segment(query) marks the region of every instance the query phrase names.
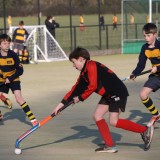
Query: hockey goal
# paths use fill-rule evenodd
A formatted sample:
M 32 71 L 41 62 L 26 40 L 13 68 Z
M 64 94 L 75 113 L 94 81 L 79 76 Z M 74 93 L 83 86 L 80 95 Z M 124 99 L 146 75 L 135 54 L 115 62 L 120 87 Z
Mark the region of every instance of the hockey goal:
M 47 29 L 45 25 L 40 25 L 36 26 L 25 26 L 24 28 L 28 31 L 29 35 L 26 41 L 27 51 L 28 49 L 31 61 L 36 62 L 34 63 L 41 62 L 48 62 L 55 61 L 68 60 L 68 58 L 67 56 L 56 40 L 54 38 Z M 10 28 L 9 35 L 12 37 L 14 30 L 18 27 L 13 26 Z

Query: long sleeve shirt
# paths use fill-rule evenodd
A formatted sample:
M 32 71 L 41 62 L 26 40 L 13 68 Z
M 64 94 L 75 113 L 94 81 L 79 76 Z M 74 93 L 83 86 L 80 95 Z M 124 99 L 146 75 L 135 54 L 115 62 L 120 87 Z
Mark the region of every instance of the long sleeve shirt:
M 20 81 L 19 76 L 23 74 L 23 67 L 19 60 L 19 58 L 17 54 L 11 50 L 9 50 L 7 56 L 2 56 L 0 52 L 0 82 L 5 82 L 6 78 L 8 78 L 11 82 L 14 81 Z
M 70 91 L 65 95 L 61 102 L 64 104 L 66 104 L 70 102 L 73 98 L 74 97 L 78 96 L 81 101 L 83 101 L 86 99 L 94 92 L 100 95 L 101 96 L 105 97 L 108 99 L 112 97 L 113 96 L 125 97 L 129 95 L 126 87 L 121 80 L 117 77 L 115 73 L 114 73 L 108 68 L 104 65 L 100 63 L 95 61 L 89 60 L 90 61 L 86 61 L 86 62 L 77 80 L 77 81 Z
M 145 68 L 147 59 L 149 59 L 152 65 L 153 66 L 157 66 L 157 73 L 155 74 L 151 74 L 153 75 L 157 75 L 155 76 L 159 75 L 160 77 L 160 41 L 156 40 L 155 43 L 155 47 L 153 48 L 149 48 L 149 45 L 147 43 L 142 46 L 141 51 L 139 56 L 139 60 L 136 67 L 133 71 L 132 74 L 137 75 L 141 73 L 144 69 Z

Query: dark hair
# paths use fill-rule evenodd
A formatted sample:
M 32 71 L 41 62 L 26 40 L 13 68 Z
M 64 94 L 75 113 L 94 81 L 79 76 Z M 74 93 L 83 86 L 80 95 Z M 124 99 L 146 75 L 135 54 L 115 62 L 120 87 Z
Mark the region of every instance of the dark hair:
M 153 23 L 148 23 L 144 25 L 142 31 L 143 31 L 147 34 L 152 33 L 153 34 L 157 33 L 157 26 Z
M 70 62 L 72 58 L 73 59 L 74 58 L 75 59 L 79 59 L 77 58 L 82 57 L 87 60 L 90 60 L 90 56 L 89 52 L 85 49 L 80 47 L 78 47 L 72 51 L 69 56 L 69 58 Z
M 47 19 L 48 20 L 52 19 L 52 16 L 47 16 L 46 20 Z
M 24 25 L 24 21 L 20 20 L 22 21 L 19 21 L 19 25 L 22 26 Z
M 1 34 L 0 37 L 0 43 L 1 45 L 2 41 L 6 41 L 11 42 L 11 38 L 6 34 Z

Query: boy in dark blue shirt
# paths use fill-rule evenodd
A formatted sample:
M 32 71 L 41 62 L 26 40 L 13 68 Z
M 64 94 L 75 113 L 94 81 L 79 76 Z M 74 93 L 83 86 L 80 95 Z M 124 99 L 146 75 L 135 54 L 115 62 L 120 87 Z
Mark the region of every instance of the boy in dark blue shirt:
M 11 39 L 8 35 L 4 34 L 0 35 L 0 68 L 2 76 L 0 76 L 0 83 L 4 84 L 0 86 L 0 96 L 4 93 L 8 93 L 10 88 L 15 96 L 17 102 L 21 107 L 25 113 L 27 115 L 33 126 L 37 124 L 38 122 L 30 109 L 29 105 L 24 100 L 22 96 L 21 89 L 20 81 L 20 77 L 23 73 L 23 68 L 22 64 L 21 64 L 18 56 L 16 53 L 9 49 L 10 45 Z
M 152 117 L 148 124 L 148 126 L 150 126 L 160 119 L 160 115 L 152 100 L 149 96 L 151 93 L 157 91 L 160 87 L 160 41 L 157 40 L 157 27 L 155 24 L 151 23 L 148 23 L 144 25 L 143 29 L 143 33 L 146 43 L 142 46 L 141 51 L 139 56 L 139 60 L 136 67 L 133 71 L 130 77 L 130 79 L 134 79 L 137 77 L 134 75 L 137 75 L 141 73 L 144 69 L 145 68 L 147 59 L 149 59 L 151 63 L 152 67 L 151 69 L 151 73 L 148 78 L 140 92 L 140 97 L 142 102 L 151 113 L 152 115 Z

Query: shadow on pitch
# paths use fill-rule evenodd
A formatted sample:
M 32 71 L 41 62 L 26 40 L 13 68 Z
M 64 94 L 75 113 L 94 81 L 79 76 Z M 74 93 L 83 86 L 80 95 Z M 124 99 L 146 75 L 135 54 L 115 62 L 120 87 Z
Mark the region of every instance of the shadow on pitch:
M 3 116 L 3 120 L 1 122 L 0 120 L 0 125 L 4 125 L 5 121 L 11 120 L 15 120 L 15 119 L 20 121 L 21 122 L 29 125 L 32 126 L 30 122 L 27 121 L 27 117 L 26 116 L 21 108 L 17 109 L 12 108 L 14 109 L 11 110 L 7 109 L 7 112 L 3 113 L 5 112 L 2 112 Z M 7 108 L 5 106 L 1 106 L 1 108 Z
M 74 126 L 70 128 L 74 130 L 78 133 L 76 133 L 74 134 L 59 140 L 58 140 L 53 143 L 60 143 L 66 141 L 81 139 L 84 139 L 93 138 L 92 143 L 97 144 L 101 142 L 102 138 L 101 138 L 98 130 L 96 129 L 91 129 L 85 126 Z M 120 134 L 112 132 L 111 134 L 112 134 L 114 140 L 116 141 L 120 141 L 122 137 Z
M 70 128 L 76 131 L 76 133 L 64 138 L 51 142 L 38 145 L 33 146 L 26 148 L 22 149 L 24 150 L 28 150 L 29 149 L 41 147 L 54 144 L 58 143 L 62 143 L 66 141 L 71 141 L 79 139 L 83 139 L 84 141 L 84 139 L 93 138 L 92 143 L 96 144 L 96 145 L 100 146 L 104 145 L 102 141 L 102 139 L 100 135 L 98 130 L 96 129 L 91 129 L 85 126 L 74 126 Z M 131 146 L 137 146 L 141 148 L 143 148 L 143 145 L 139 143 L 137 144 L 133 143 L 135 144 L 127 143 L 122 143 L 120 142 L 122 137 L 122 135 L 117 133 L 111 132 L 113 138 L 116 144 L 117 143 L 118 145 Z
M 44 146 L 53 144 L 58 143 L 62 143 L 66 141 L 71 141 L 79 139 L 86 139 L 94 137 L 93 138 L 92 143 L 99 145 L 97 144 L 100 143 L 102 140 L 97 129 L 91 129 L 85 126 L 74 126 L 70 128 L 76 131 L 76 133 L 64 138 L 51 142 L 42 144 L 40 145 L 33 146 L 26 148 L 22 149 L 25 150 L 33 148 L 42 147 Z M 113 135 L 115 141 L 120 141 L 122 136 L 120 134 L 116 133 L 112 133 L 114 132 L 110 133 Z
M 104 145 L 103 142 L 101 144 L 102 139 L 100 135 L 98 130 L 96 129 L 91 129 L 85 126 L 74 126 L 70 128 L 76 131 L 76 133 L 58 140 L 51 142 L 38 145 L 29 147 L 27 148 L 22 149 L 25 150 L 33 148 L 42 147 L 47 145 L 51 145 L 57 143 L 61 143 L 67 141 L 71 141 L 79 139 L 86 139 L 94 137 L 93 138 L 92 143 L 99 145 L 99 146 Z M 151 116 L 151 114 L 149 113 L 144 113 L 139 110 L 130 110 L 130 115 L 127 119 L 131 120 L 132 121 L 136 122 L 140 124 L 146 125 L 149 120 L 150 120 Z M 143 149 L 144 143 L 143 145 L 143 141 L 141 142 L 138 141 L 137 143 L 126 143 L 120 142 L 122 137 L 122 135 L 117 133 L 111 132 L 113 139 L 117 145 L 132 146 L 138 146 L 138 147 Z M 124 132 L 128 132 L 129 133 L 131 131 L 125 131 L 124 129 Z M 134 134 L 138 134 L 140 133 L 136 133 Z M 157 127 L 154 128 L 157 129 Z M 141 141 L 141 136 L 140 139 Z M 136 139 L 135 142 L 137 141 Z M 91 125 L 93 125 L 92 123 Z
M 144 113 L 139 110 L 130 110 L 131 114 L 130 115 L 127 119 L 135 122 L 139 124 L 146 125 L 148 123 L 152 116 L 151 113 Z M 155 124 L 155 129 L 159 128 L 158 126 L 157 128 Z M 155 123 L 160 123 L 160 121 L 159 121 Z

